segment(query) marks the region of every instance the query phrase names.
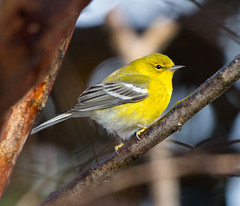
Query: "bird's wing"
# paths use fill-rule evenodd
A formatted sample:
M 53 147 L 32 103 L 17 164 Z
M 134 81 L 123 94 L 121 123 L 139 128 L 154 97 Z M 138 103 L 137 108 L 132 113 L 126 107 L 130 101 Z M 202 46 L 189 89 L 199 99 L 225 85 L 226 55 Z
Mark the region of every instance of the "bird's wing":
M 104 82 L 95 85 L 91 87 L 86 90 L 79 96 L 78 101 L 79 103 L 73 108 L 69 111 L 93 111 L 93 110 L 106 108 L 127 103 L 137 102 L 142 100 L 146 98 L 148 96 L 148 92 L 147 88 L 143 87 L 144 82 L 143 84 L 136 84 L 124 82 Z

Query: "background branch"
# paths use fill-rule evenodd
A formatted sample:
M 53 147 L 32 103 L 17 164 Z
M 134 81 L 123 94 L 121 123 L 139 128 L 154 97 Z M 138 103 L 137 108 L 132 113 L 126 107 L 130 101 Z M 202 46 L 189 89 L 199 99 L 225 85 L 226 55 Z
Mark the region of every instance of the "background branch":
M 120 56 L 124 59 L 126 63 L 128 63 L 134 60 L 155 52 L 163 52 L 168 47 L 170 43 L 177 35 L 179 33 L 180 27 L 177 23 L 172 21 L 169 19 L 162 18 L 158 18 L 140 35 L 130 26 L 123 11 L 119 8 L 115 8 L 108 14 L 106 20 L 106 24 L 109 30 L 114 48 Z
M 93 188 L 95 188 L 106 179 L 110 177 L 121 169 L 127 167 L 157 144 L 173 133 L 180 130 L 183 124 L 187 122 L 192 117 L 203 108 L 217 98 L 223 93 L 235 82 L 240 78 L 240 55 L 238 55 L 226 66 L 221 69 L 205 82 L 186 99 L 178 104 L 163 117 L 140 136 L 142 140 L 138 141 L 136 138 L 132 138 L 124 147 L 119 150 L 119 154 L 114 153 L 104 161 L 96 165 L 95 165 L 86 172 L 82 174 L 63 188 L 56 192 L 50 194 L 50 196 L 40 205 L 63 205 L 66 203 L 69 205 L 78 205 L 80 201 L 84 199 L 86 195 L 94 194 Z
M 225 154 L 221 155 L 209 154 L 204 153 L 197 151 L 199 152 L 192 153 L 179 157 L 175 157 L 163 159 L 159 158 L 158 160 L 155 160 L 132 167 L 121 171 L 115 175 L 109 178 L 109 180 L 102 185 L 95 188 L 94 194 L 88 195 L 84 197 L 78 205 L 91 205 L 92 201 L 110 194 L 113 194 L 127 189 L 135 186 L 150 183 L 163 182 L 170 179 L 183 177 L 188 175 L 199 174 L 206 174 L 222 176 L 231 175 L 239 175 L 240 170 L 239 167 L 240 158 L 238 154 Z M 175 169 L 169 172 L 168 164 L 174 165 Z

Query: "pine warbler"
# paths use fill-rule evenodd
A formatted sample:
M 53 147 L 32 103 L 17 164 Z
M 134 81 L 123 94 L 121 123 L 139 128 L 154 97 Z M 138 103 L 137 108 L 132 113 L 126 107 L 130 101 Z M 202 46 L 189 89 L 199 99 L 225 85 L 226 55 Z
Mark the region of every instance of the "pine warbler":
M 69 110 L 45 122 L 34 128 L 31 132 L 31 135 L 41 130 L 70 118 L 73 117 L 84 117 L 89 116 L 105 128 L 110 133 L 117 135 L 122 140 L 127 140 L 135 133 L 138 135 L 159 118 L 169 103 L 172 93 L 172 78 L 175 71 L 185 66 L 175 66 L 172 60 L 168 56 L 157 53 L 152 54 L 136 60 L 114 72 L 101 82 L 85 90 L 78 98 L 78 104 Z

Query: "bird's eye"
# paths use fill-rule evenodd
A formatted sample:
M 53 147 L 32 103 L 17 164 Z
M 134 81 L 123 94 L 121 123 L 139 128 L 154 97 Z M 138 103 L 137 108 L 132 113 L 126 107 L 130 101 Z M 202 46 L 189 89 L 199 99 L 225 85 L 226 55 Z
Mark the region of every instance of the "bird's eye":
M 157 70 L 158 69 L 161 69 L 163 67 L 160 65 L 156 65 Z

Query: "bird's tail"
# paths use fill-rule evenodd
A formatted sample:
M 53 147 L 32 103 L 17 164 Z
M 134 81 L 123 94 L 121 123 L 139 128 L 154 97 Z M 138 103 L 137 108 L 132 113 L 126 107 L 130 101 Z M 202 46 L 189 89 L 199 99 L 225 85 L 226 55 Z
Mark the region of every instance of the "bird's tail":
M 47 121 L 32 129 L 31 134 L 34 134 L 46 128 L 61 122 L 68 119 L 72 117 L 74 113 L 64 113 L 60 114 L 53 118 Z

